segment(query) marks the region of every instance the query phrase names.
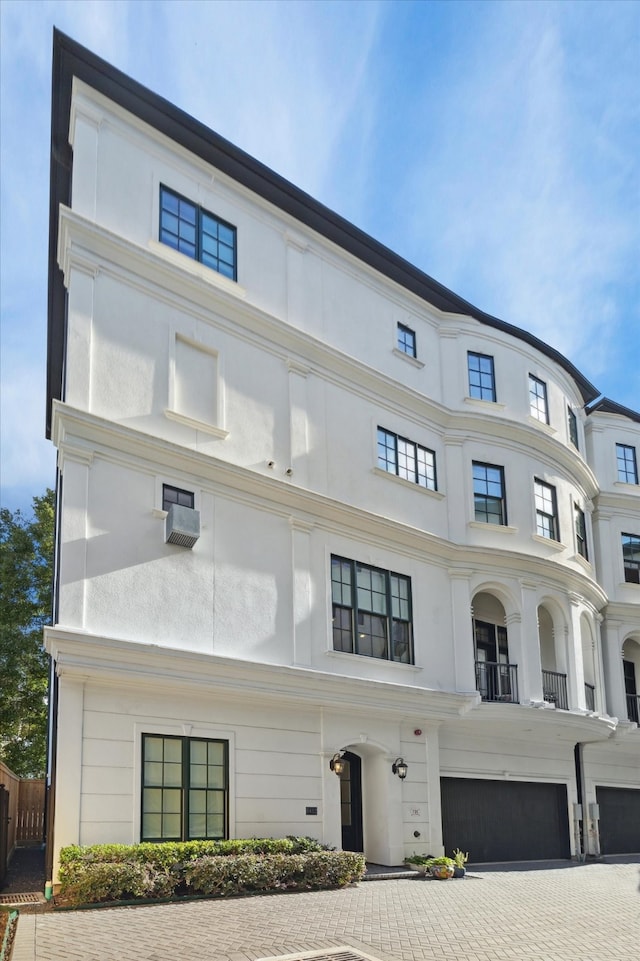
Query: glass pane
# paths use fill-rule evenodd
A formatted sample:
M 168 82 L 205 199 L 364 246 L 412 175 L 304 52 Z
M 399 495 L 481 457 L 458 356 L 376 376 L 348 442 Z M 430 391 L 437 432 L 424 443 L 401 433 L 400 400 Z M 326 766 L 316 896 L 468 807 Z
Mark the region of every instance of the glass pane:
M 175 249 L 178 249 L 178 242 L 177 237 L 170 233 L 164 230 L 162 230 L 160 235 L 160 239 L 163 244 L 170 246 Z
M 189 223 L 194 224 L 196 223 L 196 207 L 192 204 L 183 200 L 179 200 L 179 214 L 181 219 Z
M 148 761 L 161 761 L 163 756 L 163 739 L 153 737 L 145 736 L 144 741 L 144 749 L 145 759 Z
M 195 814 L 204 813 L 206 810 L 206 791 L 193 790 L 189 792 L 189 806 L 190 814 Z
M 202 232 L 208 234 L 217 239 L 218 235 L 218 221 L 210 215 L 204 212 L 202 213 Z
M 219 252 L 218 254 L 221 260 L 228 264 L 233 265 L 234 261 L 234 253 L 233 249 L 227 246 L 220 243 L 218 248 Z
M 225 782 L 224 767 L 216 765 L 211 765 L 208 769 L 208 774 L 207 787 L 212 788 L 223 789 L 225 786 Z
M 189 243 L 195 247 L 196 239 L 196 232 L 195 227 L 189 224 L 182 222 L 180 228 L 180 238 Z
M 190 771 L 190 783 L 191 787 L 207 787 L 207 768 L 206 764 L 192 764 Z
M 146 788 L 143 793 L 143 808 L 145 813 L 157 813 L 162 811 L 162 793 L 161 789 L 152 789 Z
M 220 273 L 225 276 L 231 279 L 234 279 L 234 271 L 233 266 L 227 265 L 220 261 L 217 268 Z
M 163 808 L 165 813 L 180 813 L 181 809 L 181 799 L 182 793 L 180 790 L 170 789 L 165 789 L 163 792 Z
M 176 214 L 178 213 L 179 205 L 178 198 L 174 195 L 162 189 L 161 194 L 161 203 L 162 209 L 170 211 Z
M 165 763 L 164 768 L 164 778 L 162 783 L 166 786 L 181 786 L 182 782 L 182 765 L 179 763 Z
M 162 819 L 160 814 L 153 814 L 145 813 L 143 817 L 142 834 L 143 838 L 155 838 L 161 836 Z
M 208 758 L 208 763 L 213 764 L 224 765 L 225 761 L 225 747 L 223 743 L 210 742 L 207 744 Z
M 180 239 L 178 242 L 177 249 L 184 254 L 190 257 L 195 259 L 195 246 L 187 241 Z
M 154 762 L 150 762 L 146 761 L 144 767 L 144 781 L 145 785 L 162 785 L 163 766 L 162 763 Z
M 215 839 L 223 838 L 225 832 L 224 815 L 222 814 L 207 815 L 207 837 Z
M 162 225 L 163 229 L 168 231 L 177 236 L 179 229 L 179 222 L 178 217 L 164 211 L 162 219 Z
M 218 226 L 218 234 L 220 241 L 230 247 L 233 247 L 235 243 L 235 232 L 230 228 L 220 223 Z
M 200 814 L 196 814 L 190 813 L 189 820 L 189 838 L 202 838 L 206 837 L 206 816 L 204 813 Z
M 218 243 L 216 238 L 207 234 L 203 234 L 202 241 L 203 256 L 205 252 L 213 257 L 217 257 L 218 251 Z
M 214 791 L 208 791 L 207 796 L 206 808 L 208 814 L 224 814 L 224 795 L 222 792 Z
M 207 743 L 204 741 L 194 741 L 196 740 L 190 742 L 190 756 L 191 764 L 206 764 L 207 760 Z
M 165 814 L 162 818 L 162 837 L 169 839 L 180 839 L 181 833 L 181 819 L 179 814 Z

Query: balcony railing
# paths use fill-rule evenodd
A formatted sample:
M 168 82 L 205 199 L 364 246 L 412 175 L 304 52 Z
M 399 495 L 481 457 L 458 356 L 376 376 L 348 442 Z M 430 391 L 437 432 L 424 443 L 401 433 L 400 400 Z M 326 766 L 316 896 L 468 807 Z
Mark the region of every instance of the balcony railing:
M 552 671 L 542 670 L 542 674 L 543 694 L 544 700 L 555 705 L 559 709 L 568 710 L 567 685 L 567 674 Z
M 585 692 L 586 706 L 587 710 L 591 711 L 595 711 L 595 686 L 589 683 L 585 683 Z
M 481 661 L 476 661 L 476 679 L 477 687 L 483 701 L 518 703 L 517 665 L 512 664 Z
M 637 723 L 640 724 L 640 695 L 626 694 L 628 719 Z

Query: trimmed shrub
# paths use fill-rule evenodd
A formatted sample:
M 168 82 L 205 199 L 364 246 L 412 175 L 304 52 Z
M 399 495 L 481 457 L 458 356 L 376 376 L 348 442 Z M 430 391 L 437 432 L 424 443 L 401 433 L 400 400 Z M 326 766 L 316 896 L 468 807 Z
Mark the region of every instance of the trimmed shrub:
M 284 890 L 304 890 L 342 886 L 361 879 L 365 868 L 364 855 L 329 850 L 314 839 L 289 837 L 284 839 L 241 839 L 226 841 L 207 841 L 96 845 L 88 847 L 70 846 L 61 851 L 60 896 L 73 905 L 120 900 L 170 898 L 178 891 L 217 896 Z

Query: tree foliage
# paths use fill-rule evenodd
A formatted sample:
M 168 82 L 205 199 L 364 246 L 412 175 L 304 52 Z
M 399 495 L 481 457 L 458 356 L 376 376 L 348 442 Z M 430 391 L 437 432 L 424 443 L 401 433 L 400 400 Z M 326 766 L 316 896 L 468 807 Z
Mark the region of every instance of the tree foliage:
M 25 518 L 20 510 L 12 512 L 5 508 L 0 509 L 0 759 L 16 774 L 21 777 L 44 776 L 46 764 L 48 657 L 42 646 L 42 629 L 51 620 L 54 534 L 54 492 L 48 488 L 44 495 L 33 497 L 33 517 Z

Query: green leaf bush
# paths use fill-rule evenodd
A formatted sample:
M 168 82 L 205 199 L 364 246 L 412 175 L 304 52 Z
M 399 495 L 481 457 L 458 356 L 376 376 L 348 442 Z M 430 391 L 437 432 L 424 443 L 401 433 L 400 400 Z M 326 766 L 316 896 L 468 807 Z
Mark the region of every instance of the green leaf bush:
M 60 896 L 64 902 L 74 905 L 127 900 L 169 898 L 179 894 L 197 894 L 223 896 L 279 890 L 306 890 L 342 886 L 359 880 L 365 871 L 364 855 L 330 850 L 314 839 L 290 837 L 282 839 L 236 839 L 228 841 L 205 841 L 94 845 L 89 847 L 71 846 L 61 849 Z

